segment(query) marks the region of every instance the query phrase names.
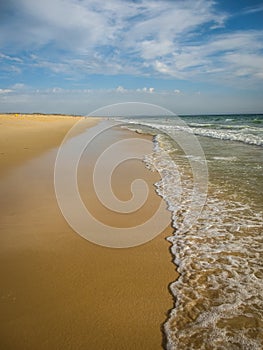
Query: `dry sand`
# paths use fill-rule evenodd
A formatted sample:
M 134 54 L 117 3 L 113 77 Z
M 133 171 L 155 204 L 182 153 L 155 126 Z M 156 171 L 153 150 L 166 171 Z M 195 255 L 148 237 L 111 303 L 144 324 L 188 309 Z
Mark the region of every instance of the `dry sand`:
M 76 120 L 50 117 L 50 122 L 44 123 L 37 117 L 26 117 L 19 121 L 9 116 L 1 118 L 1 151 L 9 155 L 2 163 L 2 176 L 0 186 L 0 281 L 0 348 L 5 350 L 48 349 L 79 349 L 103 350 L 110 349 L 161 349 L 163 341 L 161 327 L 166 318 L 166 313 L 174 305 L 167 286 L 176 276 L 169 251 L 169 244 L 164 238 L 172 232 L 170 226 L 152 241 L 138 247 L 123 249 L 112 249 L 95 245 L 77 235 L 67 224 L 58 207 L 54 193 L 53 176 L 56 149 L 51 150 L 36 158 L 31 158 L 47 149 L 59 144 L 66 132 Z M 141 162 L 131 162 L 122 167 L 121 172 L 115 176 L 113 184 L 122 200 L 127 199 L 127 181 L 139 175 L 147 181 L 151 189 L 148 200 L 138 215 L 140 219 L 151 215 L 154 208 L 158 206 L 160 199 L 155 193 L 153 185 L 158 179 L 158 175 L 147 170 Z M 92 209 L 98 218 L 107 218 L 107 223 L 129 226 L 134 217 L 127 215 L 120 220 L 94 200 L 94 192 L 91 197 L 82 196 L 87 205 L 92 204 Z M 133 137 L 131 132 L 116 130 L 111 132 L 110 139 Z M 22 160 L 30 159 L 21 148 L 21 145 L 32 150 L 30 161 L 23 164 Z M 84 173 L 80 172 L 80 188 L 85 189 Z M 9 138 L 3 138 L 4 130 L 8 132 Z M 85 168 L 85 160 L 81 166 Z
M 46 115 L 0 114 L 0 176 L 7 170 L 23 162 L 36 156 L 50 148 L 57 146 L 60 144 L 67 132 L 78 120 L 83 119 L 83 117 L 78 117 L 54 115 Z M 95 118 L 91 118 L 90 120 L 91 126 L 94 122 Z

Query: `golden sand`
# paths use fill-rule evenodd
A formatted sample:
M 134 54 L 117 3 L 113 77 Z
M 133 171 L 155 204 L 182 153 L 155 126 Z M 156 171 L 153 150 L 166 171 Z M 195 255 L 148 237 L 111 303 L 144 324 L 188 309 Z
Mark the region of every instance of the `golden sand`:
M 54 115 L 42 115 L 4 114 L 0 114 L 0 174 L 20 163 L 21 163 L 36 156 L 50 148 L 57 146 L 60 144 L 67 132 L 77 121 L 84 117 L 78 117 Z M 90 118 L 90 125 L 94 124 L 97 118 Z
M 50 122 L 43 123 L 41 117 L 26 117 L 15 121 L 12 117 L 1 117 L 1 136 L 7 131 L 9 137 L 1 140 L 1 151 L 9 155 L 2 162 L 2 177 L 0 185 L 0 217 L 1 221 L 0 236 L 0 349 L 38 349 L 79 349 L 103 350 L 110 349 L 161 349 L 163 341 L 161 327 L 166 318 L 166 313 L 174 304 L 168 290 L 169 283 L 174 280 L 176 275 L 169 251 L 169 245 L 164 236 L 171 234 L 171 227 L 151 241 L 138 247 L 123 249 L 113 249 L 95 245 L 77 235 L 67 224 L 58 207 L 54 193 L 53 176 L 56 148 L 23 164 L 24 160 L 29 159 L 26 150 L 21 150 L 21 145 L 32 150 L 31 157 L 59 144 L 67 131 L 77 119 L 50 117 Z M 124 200 L 127 195 L 127 182 L 138 174 L 148 182 L 151 189 L 148 200 L 138 216 L 145 217 L 150 216 L 160 200 L 154 191 L 153 183 L 158 180 L 158 175 L 150 172 L 140 163 L 131 162 L 125 165 L 113 182 L 118 195 Z M 101 219 L 107 217 L 107 223 L 129 226 L 131 217 L 122 218 L 122 222 L 90 197 L 83 195 L 84 201 L 91 206 L 96 216 Z M 126 131 L 119 132 L 120 138 L 133 134 Z M 80 174 L 80 187 L 85 185 Z

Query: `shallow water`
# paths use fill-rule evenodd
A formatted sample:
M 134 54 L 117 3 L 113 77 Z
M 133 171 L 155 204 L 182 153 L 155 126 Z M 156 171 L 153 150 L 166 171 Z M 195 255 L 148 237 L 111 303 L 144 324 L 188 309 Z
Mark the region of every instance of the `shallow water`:
M 165 324 L 165 331 L 167 338 L 166 349 L 263 349 L 263 321 L 262 317 L 263 303 L 262 289 L 263 285 L 262 226 L 263 222 L 262 211 L 263 206 L 262 195 L 263 182 L 262 173 L 263 164 L 262 147 L 257 146 L 262 139 L 261 116 L 221 116 L 216 119 L 198 116 L 194 122 L 194 116 L 187 120 L 189 126 L 195 125 L 190 131 L 198 135 L 202 134 L 196 128 L 219 130 L 218 134 L 230 129 L 234 123 L 234 138 L 218 138 L 212 133 L 198 139 L 204 151 L 209 174 L 208 191 L 207 200 L 197 220 L 190 229 L 185 230 L 186 222 L 191 214 L 189 210 L 194 183 L 189 162 L 191 154 L 185 154 L 175 142 L 176 135 L 184 130 L 171 120 L 142 118 L 136 122 L 141 124 L 135 127 L 145 130 L 143 124 L 156 126 L 154 141 L 154 152 L 145 159 L 147 167 L 158 170 L 162 176 L 162 180 L 156 184 L 158 194 L 166 200 L 173 217 L 174 235 L 168 238 L 172 245 L 171 249 L 180 277 L 169 286 L 176 304 Z M 251 124 L 255 135 L 248 140 L 248 135 L 241 140 Z M 202 194 L 195 193 L 195 197 L 201 201 Z M 254 128 L 254 119 L 258 122 Z M 202 158 L 194 161 L 203 162 Z

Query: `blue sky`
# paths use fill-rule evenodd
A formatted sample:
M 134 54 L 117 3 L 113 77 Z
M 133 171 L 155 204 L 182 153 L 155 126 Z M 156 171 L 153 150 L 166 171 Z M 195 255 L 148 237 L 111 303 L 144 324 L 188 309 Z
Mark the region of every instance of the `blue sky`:
M 0 112 L 31 112 L 89 114 L 95 109 L 113 103 L 136 101 L 157 104 L 180 114 L 211 113 L 263 113 L 263 1 L 243 0 L 230 1 L 188 0 L 111 0 L 107 1 L 91 0 L 12 0 L 0 2 Z

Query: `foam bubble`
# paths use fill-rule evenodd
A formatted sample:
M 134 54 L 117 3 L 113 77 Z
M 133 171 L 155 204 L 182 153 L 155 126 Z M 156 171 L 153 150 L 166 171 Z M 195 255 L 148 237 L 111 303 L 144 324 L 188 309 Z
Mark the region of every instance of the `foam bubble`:
M 166 349 L 253 349 L 257 350 L 262 349 L 263 337 L 262 333 L 263 323 L 262 313 L 263 307 L 263 298 L 262 294 L 263 284 L 263 245 L 262 238 L 263 217 L 256 207 L 252 207 L 241 201 L 237 201 L 235 196 L 225 197 L 226 193 L 220 188 L 210 184 L 210 193 L 206 204 L 196 224 L 186 234 L 182 227 L 186 220 L 193 187 L 193 181 L 187 165 L 189 158 L 180 153 L 163 134 L 157 134 L 154 138 L 154 153 L 145 158 L 146 165 L 150 170 L 158 169 L 162 178 L 156 185 L 156 192 L 164 198 L 172 215 L 173 226 L 175 230 L 173 236 L 166 238 L 172 245 L 171 249 L 174 262 L 180 275 L 177 281 L 170 284 L 170 290 L 174 296 L 175 304 L 164 327 L 167 339 Z M 192 125 L 192 131 L 184 130 L 202 136 L 242 142 L 255 145 L 263 145 L 263 141 L 258 129 L 242 125 L 226 128 L 209 124 L 205 125 Z M 149 123 L 142 120 L 140 128 L 155 126 L 161 130 L 176 134 L 182 130 L 183 126 L 165 125 L 157 121 Z M 227 157 L 211 157 L 214 162 L 234 162 L 240 160 L 234 156 Z M 168 152 L 175 162 L 173 166 L 165 156 Z
M 150 122 L 142 120 L 124 120 L 130 124 L 135 124 L 143 126 L 154 127 L 160 130 L 169 131 L 178 131 L 191 132 L 197 135 L 205 137 L 209 137 L 218 139 L 223 140 L 236 141 L 258 146 L 263 146 L 262 128 L 249 126 L 250 125 L 228 125 L 222 124 L 200 123 L 189 123 L 189 127 L 185 127 L 181 125 L 172 124 L 164 124 L 159 121 L 152 121 Z
M 262 215 L 242 203 L 221 200 L 216 188 L 212 188 L 206 205 L 196 224 L 186 233 L 182 233 L 181 226 L 184 221 L 191 195 L 192 184 L 190 175 L 184 170 L 182 157 L 177 159 L 177 173 L 166 158 L 164 147 L 171 148 L 163 135 L 157 135 L 154 140 L 154 153 L 145 160 L 148 167 L 158 167 L 162 176 L 162 180 L 156 184 L 158 194 L 162 196 L 168 204 L 168 208 L 172 211 L 173 225 L 176 230 L 173 236 L 167 239 L 173 244 L 171 249 L 174 256 L 174 261 L 180 274 L 179 279 L 170 285 L 170 289 L 174 296 L 176 303 L 165 325 L 165 330 L 167 337 L 167 349 L 205 349 L 209 348 L 218 349 L 261 349 L 262 336 L 260 330 L 263 324 L 261 313 L 263 306 L 262 290 L 263 284 L 259 277 L 263 270 L 262 261 L 262 239 L 260 235 L 263 221 Z

